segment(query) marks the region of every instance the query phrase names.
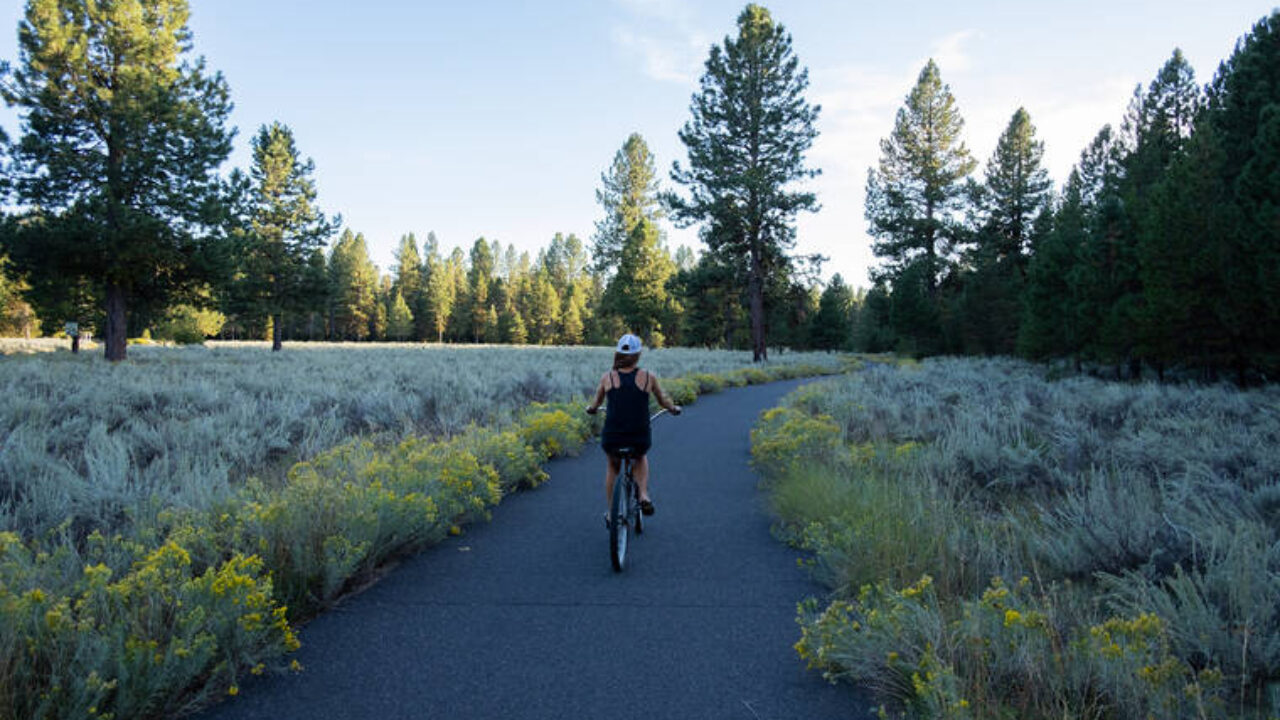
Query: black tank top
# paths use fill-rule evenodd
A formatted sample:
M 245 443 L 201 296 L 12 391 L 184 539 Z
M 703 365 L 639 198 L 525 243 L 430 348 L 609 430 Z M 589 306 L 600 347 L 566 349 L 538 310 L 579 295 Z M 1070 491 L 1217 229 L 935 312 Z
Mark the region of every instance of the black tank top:
M 603 435 L 608 438 L 640 438 L 647 437 L 649 432 L 649 393 L 638 386 L 635 380 L 639 370 L 627 373 L 617 372 L 621 384 L 616 388 L 610 388 L 607 392 L 608 401 Z

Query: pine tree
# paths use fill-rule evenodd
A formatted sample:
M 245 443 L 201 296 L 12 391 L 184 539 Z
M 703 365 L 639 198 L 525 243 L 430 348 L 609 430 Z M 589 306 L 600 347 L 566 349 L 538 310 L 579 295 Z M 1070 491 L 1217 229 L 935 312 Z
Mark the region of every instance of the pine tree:
M 1051 218 L 1051 228 L 1042 233 L 1037 233 L 1028 267 L 1026 284 L 1022 296 L 1022 317 L 1018 333 L 1017 350 L 1020 355 L 1039 360 L 1076 354 L 1080 348 L 1076 291 L 1071 279 L 1086 232 L 1080 173 L 1074 169 L 1067 180 L 1062 198 Z
M 1232 201 L 1216 209 L 1233 217 L 1233 227 L 1219 229 L 1206 239 L 1223 276 L 1230 279 L 1224 294 L 1215 299 L 1214 318 L 1231 342 L 1231 361 L 1238 382 L 1245 383 L 1248 366 L 1258 366 L 1270 374 L 1280 369 L 1280 288 L 1280 249 L 1276 198 L 1280 196 L 1277 141 L 1280 133 L 1280 49 L 1280 11 L 1275 11 L 1255 24 L 1250 33 L 1238 43 L 1234 53 L 1220 67 L 1208 89 L 1207 109 L 1201 123 L 1212 127 L 1221 149 L 1220 181 L 1226 188 Z
M 469 266 L 466 253 L 459 247 L 454 247 L 445 264 L 447 276 L 452 285 L 453 308 L 446 334 L 451 342 L 466 342 L 471 339 L 474 325 L 471 310 L 471 290 L 468 280 Z
M 585 326 L 583 317 L 586 313 L 585 304 L 585 299 L 582 292 L 576 287 L 571 287 L 563 304 L 564 308 L 560 343 L 566 345 L 580 345 L 583 341 Z
M 433 251 L 427 258 L 429 269 L 425 297 L 426 311 L 425 316 L 429 318 L 429 327 L 438 342 L 443 342 L 446 329 L 450 326 L 456 296 L 454 281 L 449 264 Z
M 415 316 L 414 326 L 407 336 L 418 342 L 424 340 L 428 337 L 428 329 L 425 323 L 415 317 L 422 312 L 426 283 L 424 275 L 424 262 L 413 233 L 409 233 L 402 237 L 395 254 L 395 264 L 392 269 L 395 279 L 395 288 L 403 298 L 411 314 Z
M 974 233 L 975 246 L 969 254 L 971 269 L 961 278 L 963 296 L 960 301 L 964 343 L 966 351 L 987 354 L 1011 354 L 1015 351 L 1022 311 L 1021 303 L 1034 224 L 1044 210 L 1052 185 L 1047 172 L 1042 166 L 1043 144 L 1035 138 L 1035 130 L 1025 109 L 1020 107 L 1012 117 L 987 165 L 984 184 L 978 194 L 981 224 Z
M 522 345 L 528 342 L 527 328 L 520 314 L 512 303 L 500 315 L 499 320 L 500 336 L 503 342 L 518 345 Z
M 791 37 L 763 7 L 751 3 L 738 15 L 738 39 L 725 38 L 722 45 L 713 46 L 690 109 L 692 118 L 678 134 L 688 150 L 688 168 L 674 164 L 671 178 L 692 193 L 688 199 L 669 194 L 662 196 L 677 222 L 685 226 L 702 222 L 700 236 L 713 253 L 740 259 L 746 265 L 753 357 L 756 362 L 767 360 L 765 291 L 771 274 L 785 270 L 788 252 L 795 240 L 794 218 L 800 211 L 816 211 L 818 204 L 813 193 L 787 189 L 795 182 L 815 177 L 819 171 L 805 167 L 804 157 L 818 133 L 814 126 L 820 109 L 804 100 L 809 78 L 793 52 Z
M 733 348 L 741 346 L 738 339 L 744 326 L 741 276 L 737 268 L 724 262 L 712 253 L 705 253 L 699 257 L 695 265 L 687 270 L 679 271 L 671 283 L 678 301 L 684 309 L 679 321 L 679 332 L 684 344 L 694 346 Z
M 22 115 L 23 136 L 11 145 L 13 189 L 19 204 L 40 209 L 38 219 L 19 233 L 10 254 L 36 286 L 56 278 L 75 287 L 84 282 L 100 289 L 105 302 L 105 356 L 112 361 L 124 360 L 130 313 L 145 319 L 209 280 L 224 260 L 218 229 L 226 222 L 223 184 L 215 171 L 230 154 L 232 133 L 225 125 L 231 110 L 228 87 L 220 74 L 208 75 L 202 58 L 191 62 L 192 38 L 187 0 L 145 0 L 87 3 L 60 0 L 29 0 L 19 28 L 20 63 L 0 92 Z
M 1192 133 L 1195 119 L 1202 105 L 1202 98 L 1192 68 L 1179 49 L 1175 49 L 1171 57 L 1160 70 L 1143 95 L 1140 88 L 1127 113 L 1125 131 L 1130 152 L 1124 161 L 1126 188 L 1131 203 L 1143 201 L 1150 188 L 1159 181 Z
M 364 236 L 346 229 L 330 253 L 330 281 L 333 287 L 333 320 L 334 334 L 337 338 L 349 340 L 365 340 L 378 323 L 376 294 L 377 286 L 377 273 L 368 256 L 367 246 Z
M 474 242 L 470 255 L 470 266 L 467 276 L 466 309 L 469 323 L 469 335 L 474 342 L 485 342 L 487 338 L 489 313 L 489 288 L 492 281 L 494 264 L 492 248 L 482 237 Z
M 1019 108 L 998 140 L 996 150 L 987 165 L 985 183 L 985 232 L 986 246 L 981 248 L 982 254 L 995 261 L 1010 260 L 1024 274 L 1034 220 L 1038 218 L 1050 196 L 1052 183 L 1042 163 L 1044 150 L 1043 143 L 1036 139 L 1034 127 L 1026 110 Z
M 304 312 L 304 277 L 312 252 L 321 248 L 336 227 L 315 205 L 314 162 L 300 159 L 292 131 L 280 122 L 262 127 L 252 141 L 251 196 L 247 231 L 239 255 L 240 297 L 248 298 L 252 312 L 272 317 L 272 351 L 281 350 L 285 326 L 284 313 Z
M 369 317 L 368 339 L 374 341 L 385 341 L 388 337 L 390 315 L 394 300 L 392 289 L 392 283 L 390 278 L 379 274 L 374 265 L 375 288 L 372 307 Z
M 1213 127 L 1208 126 L 1195 133 L 1186 152 L 1151 191 L 1144 239 L 1139 248 L 1144 299 L 1141 340 L 1143 352 L 1163 374 L 1164 367 L 1180 363 L 1206 368 L 1225 366 L 1233 360 L 1233 339 L 1216 315 L 1218 304 L 1232 295 L 1229 286 L 1238 279 L 1224 273 L 1213 253 L 1222 236 L 1238 234 L 1237 215 L 1221 173 L 1225 156 Z
M 402 342 L 411 336 L 413 332 L 413 317 L 408 305 L 400 291 L 396 290 L 394 294 L 391 309 L 388 315 L 388 323 L 387 334 L 389 338 Z
M 1110 307 L 1103 320 L 1104 344 L 1112 357 L 1128 359 L 1135 373 L 1143 356 L 1158 351 L 1153 347 L 1160 330 L 1151 323 L 1160 324 L 1147 308 L 1147 294 L 1143 286 L 1142 258 L 1153 250 L 1141 247 L 1161 244 L 1165 240 L 1147 223 L 1152 216 L 1153 195 L 1156 187 L 1181 152 L 1192 131 L 1194 118 L 1200 110 L 1201 98 L 1192 70 L 1179 49 L 1175 51 L 1143 94 L 1141 86 L 1136 90 L 1123 127 L 1127 154 L 1123 159 L 1123 175 L 1120 183 L 1121 207 L 1127 223 L 1127 233 L 1118 237 L 1112 279 L 1114 285 Z
M 607 173 L 601 175 L 601 188 L 596 191 L 596 199 L 603 209 L 606 216 L 597 222 L 592 248 L 593 268 L 601 274 L 608 275 L 615 271 L 619 262 L 621 249 L 637 223 L 644 219 L 656 225 L 665 213 L 658 200 L 659 183 L 656 176 L 654 158 L 640 133 L 632 133 L 617 152 Z
M 303 274 L 302 295 L 304 299 L 303 312 L 306 317 L 306 334 L 308 339 L 315 340 L 326 337 L 325 321 L 331 302 L 332 288 L 327 271 L 326 260 L 323 249 L 317 248 L 312 251 Z
M 547 272 L 543 269 L 535 275 L 530 294 L 527 325 L 529 332 L 529 341 L 535 344 L 548 345 L 554 344 L 558 338 L 561 315 L 560 298 Z
M 674 300 L 667 291 L 667 283 L 674 271 L 674 265 L 664 249 L 660 247 L 656 228 L 646 220 L 641 220 L 634 228 L 621 250 L 618 270 L 607 286 L 603 300 L 605 310 L 620 317 L 628 331 L 637 334 L 646 342 L 656 347 L 655 334 L 663 331 L 663 323 L 678 310 Z
M 851 349 L 853 342 L 852 314 L 854 302 L 853 294 L 850 288 L 845 284 L 841 275 L 837 273 L 833 276 L 820 296 L 818 308 L 811 326 L 811 344 L 814 349 L 825 350 L 838 350 Z
M 886 352 L 893 349 L 897 343 L 892 330 L 892 301 L 888 289 L 883 282 L 877 282 L 867 294 L 860 314 L 855 336 L 855 349 L 861 352 L 874 353 Z
M 912 265 L 928 296 L 933 299 L 940 279 L 962 230 L 958 218 L 965 200 L 963 181 L 977 166 L 960 137 L 964 124 L 949 87 L 942 82 L 937 63 L 930 59 L 919 75 L 917 83 L 896 115 L 894 131 L 880 143 L 882 155 L 877 167 L 868 171 L 865 211 L 873 241 L 873 253 L 887 262 L 878 275 L 895 284 Z
M 1078 346 L 1082 357 L 1098 360 L 1116 360 L 1104 333 L 1104 327 L 1119 292 L 1126 262 L 1124 239 L 1128 229 L 1120 192 L 1123 175 L 1124 146 L 1108 124 L 1103 127 L 1082 153 L 1077 167 L 1084 233 L 1072 271 L 1068 278 L 1073 290 L 1072 296 L 1075 301 L 1076 326 L 1080 331 Z

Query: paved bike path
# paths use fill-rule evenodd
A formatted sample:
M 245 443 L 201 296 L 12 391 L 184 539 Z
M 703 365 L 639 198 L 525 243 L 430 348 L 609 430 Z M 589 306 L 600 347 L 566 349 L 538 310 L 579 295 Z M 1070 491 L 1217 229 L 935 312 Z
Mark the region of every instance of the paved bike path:
M 526 719 L 620 718 L 777 720 L 869 717 L 870 699 L 847 685 L 832 686 L 804 667 L 791 646 L 798 638 L 794 607 L 803 597 L 824 592 L 796 564 L 797 554 L 770 536 L 770 521 L 749 465 L 749 430 L 760 414 L 804 381 L 786 381 L 703 396 L 680 417 L 662 417 L 653 424 L 653 497 L 658 512 L 629 546 L 626 572 L 617 575 L 610 566 L 604 522 L 603 455 L 595 444 L 578 456 L 548 463 L 551 480 L 540 488 L 509 497 L 494 511 L 492 520 L 404 562 L 379 583 L 307 625 L 301 632 L 303 673 L 251 681 L 235 697 L 200 716 L 210 720 L 307 718 L 322 719 L 499 718 Z

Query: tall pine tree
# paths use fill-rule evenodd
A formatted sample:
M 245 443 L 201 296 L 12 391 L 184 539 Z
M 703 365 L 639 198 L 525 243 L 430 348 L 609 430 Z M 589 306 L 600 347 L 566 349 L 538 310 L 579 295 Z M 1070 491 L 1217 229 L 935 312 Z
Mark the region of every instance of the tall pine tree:
M 1043 144 L 1037 138 L 1027 110 L 1019 108 L 998 140 L 996 148 L 987 165 L 984 182 L 978 195 L 980 225 L 974 232 L 975 246 L 970 253 L 970 268 L 963 280 L 964 344 L 968 351 L 989 354 L 1011 354 L 1015 351 L 1022 311 L 1021 302 L 1035 222 L 1045 210 L 1052 184 L 1042 164 Z
M 931 59 L 923 68 L 903 107 L 898 111 L 893 132 L 880 143 L 882 155 L 878 165 L 868 171 L 865 214 L 874 240 L 872 250 L 885 263 L 875 275 L 889 283 L 896 297 L 901 289 L 903 296 L 895 299 L 895 332 L 911 352 L 928 353 L 942 350 L 938 289 L 941 276 L 951 262 L 955 248 L 963 233 L 960 215 L 966 198 L 964 181 L 977 166 L 961 138 L 964 123 L 949 87 L 942 82 L 937 64 Z
M 230 154 L 232 133 L 225 125 L 231 110 L 228 87 L 220 74 L 208 74 L 202 58 L 191 61 L 192 35 L 188 27 L 189 8 L 187 0 L 143 0 L 87 3 L 68 0 L 28 0 L 19 29 L 20 62 L 1 92 L 22 115 L 22 136 L 12 146 L 14 190 L 19 203 L 39 209 L 38 218 L 16 237 L 21 248 L 10 254 L 26 275 L 55 274 L 68 284 L 91 283 L 105 303 L 105 356 L 112 361 L 125 360 L 130 309 L 158 313 L 185 291 L 201 289 L 220 257 L 217 228 L 225 223 L 222 183 L 215 171 Z
M 959 216 L 965 199 L 963 182 L 977 166 L 961 138 L 964 123 L 948 86 L 943 84 L 937 64 L 931 59 L 922 70 L 915 85 L 897 115 L 893 132 L 880 143 L 882 155 L 877 167 L 868 171 L 866 210 L 876 256 L 887 260 L 881 274 L 891 282 L 919 257 L 928 290 L 932 293 L 960 234 Z
M 313 252 L 322 247 L 336 227 L 315 205 L 316 191 L 313 179 L 314 163 L 300 158 L 292 132 L 286 125 L 276 122 L 261 128 L 252 141 L 251 196 L 247 230 L 238 260 L 241 295 L 248 298 L 252 308 L 259 314 L 272 319 L 272 351 L 281 350 L 285 324 L 285 313 L 304 312 L 306 271 Z
M 596 191 L 596 200 L 604 211 L 604 217 L 595 223 L 596 231 L 592 239 L 592 264 L 596 272 L 606 276 L 616 271 L 621 259 L 619 254 L 635 226 L 643 220 L 655 224 L 665 215 L 658 198 L 659 183 L 656 176 L 654 157 L 643 137 L 638 133 L 632 133 L 617 152 L 608 171 L 601 176 L 601 188 Z
M 688 168 L 674 164 L 671 178 L 691 192 L 687 199 L 669 193 L 663 196 L 676 221 L 685 226 L 702 222 L 700 236 L 712 252 L 741 262 L 746 268 L 753 360 L 767 360 L 765 292 L 771 274 L 787 270 L 789 249 L 795 244 L 794 218 L 800 212 L 819 208 L 813 193 L 793 189 L 794 183 L 815 177 L 820 171 L 806 167 L 805 156 L 818 133 L 814 126 L 819 110 L 803 97 L 808 87 L 808 71 L 801 68 L 792 48 L 791 37 L 762 6 L 751 4 L 737 17 L 738 36 L 713 47 L 691 107 L 691 119 L 678 134 L 688 150 Z

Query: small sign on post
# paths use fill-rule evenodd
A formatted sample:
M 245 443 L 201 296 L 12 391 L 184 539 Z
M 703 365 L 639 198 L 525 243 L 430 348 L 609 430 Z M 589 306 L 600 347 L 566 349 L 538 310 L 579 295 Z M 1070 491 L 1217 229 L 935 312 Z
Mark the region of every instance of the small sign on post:
M 64 327 L 67 335 L 71 338 L 72 344 L 71 350 L 73 354 L 78 354 L 80 347 L 80 339 L 78 323 L 76 322 L 66 322 Z

